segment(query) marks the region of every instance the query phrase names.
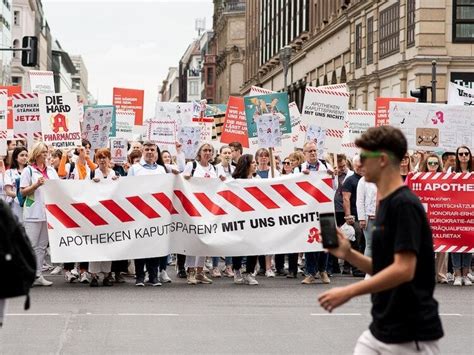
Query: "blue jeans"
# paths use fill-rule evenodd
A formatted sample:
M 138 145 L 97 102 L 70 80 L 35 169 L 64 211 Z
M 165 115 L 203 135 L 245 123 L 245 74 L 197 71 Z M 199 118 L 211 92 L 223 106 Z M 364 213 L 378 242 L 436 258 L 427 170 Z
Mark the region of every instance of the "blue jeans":
M 218 267 L 219 261 L 220 261 L 220 257 L 212 257 L 212 264 L 213 268 Z M 225 265 L 228 266 L 232 265 L 232 257 L 225 257 Z
M 452 259 L 453 268 L 456 272 L 462 269 L 469 269 L 471 265 L 472 255 L 471 253 L 451 253 Z
M 316 273 L 316 265 L 317 267 L 319 272 L 327 272 L 328 254 L 324 252 L 308 252 L 306 253 L 305 254 L 305 273 L 308 275 L 313 275 L 313 277 Z

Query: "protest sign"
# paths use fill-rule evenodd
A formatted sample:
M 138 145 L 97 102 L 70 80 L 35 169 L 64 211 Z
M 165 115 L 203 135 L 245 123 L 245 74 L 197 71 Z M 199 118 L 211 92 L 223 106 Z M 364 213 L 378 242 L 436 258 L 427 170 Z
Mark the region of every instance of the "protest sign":
M 293 146 L 298 148 L 302 148 L 305 142 L 306 129 L 302 123 L 302 119 L 301 114 L 295 102 L 289 104 L 290 115 L 292 128 L 291 133 L 291 142 Z
M 348 107 L 350 94 L 344 91 L 340 91 L 316 88 L 312 87 L 306 87 L 305 95 L 302 113 L 302 119 L 303 123 L 307 128 L 307 140 L 318 138 L 315 136 L 311 137 L 311 133 L 319 132 L 319 136 L 324 134 L 324 148 L 329 152 L 334 153 L 338 153 L 341 147 Z
M 289 110 L 288 97 L 287 93 L 271 93 L 273 94 L 268 94 L 249 97 L 244 97 L 245 112 L 247 124 L 248 137 L 251 138 L 258 137 L 257 132 L 256 121 L 258 117 L 264 114 L 272 114 L 278 116 L 280 128 L 282 134 L 291 133 L 291 120 Z
M 390 125 L 400 128 L 407 138 L 408 144 L 408 149 L 415 150 L 433 151 L 439 149 L 455 151 L 461 145 L 473 146 L 474 136 L 474 121 L 472 118 L 474 114 L 474 107 L 468 106 L 436 104 L 425 104 L 413 103 L 394 102 L 390 103 L 389 118 Z
M 135 114 L 135 118 L 134 125 L 141 126 L 143 123 L 143 116 L 144 94 L 144 90 L 131 89 L 123 88 L 113 88 L 113 105 L 116 106 L 117 110 L 126 111 L 133 111 Z
M 14 94 L 18 94 L 22 92 L 22 87 L 20 86 L 0 86 L 0 90 L 7 90 L 8 97 L 8 101 L 7 103 L 8 107 L 7 124 L 7 128 L 10 130 L 14 129 L 13 128 L 13 111 L 12 109 L 13 103 L 12 99 Z
M 455 105 L 474 106 L 474 89 L 466 88 L 463 86 L 458 85 L 454 83 L 450 82 L 448 89 L 448 105 Z
M 0 90 L 0 156 L 7 156 L 7 142 L 8 134 L 7 127 L 8 99 L 8 95 L 7 90 Z
M 433 234 L 434 248 L 436 252 L 459 252 L 474 253 L 474 175 L 469 173 L 439 173 L 417 173 L 413 175 L 409 175 L 407 179 L 407 184 L 420 199 L 426 211 Z
M 374 127 L 375 121 L 375 112 L 371 111 L 349 110 L 348 112 L 347 119 L 344 131 L 342 147 L 341 152 L 346 154 L 348 156 L 353 156 L 358 153 L 359 149 L 355 145 L 355 140 L 361 136 L 369 127 Z
M 75 93 L 64 93 L 62 94 L 40 94 L 38 95 L 41 124 L 43 136 L 43 141 L 47 144 L 59 149 L 72 147 L 81 145 L 81 133 L 77 109 L 77 98 Z
M 220 140 L 223 143 L 239 142 L 244 147 L 248 148 L 249 144 L 247 132 L 247 125 L 245 117 L 245 112 L 244 99 L 240 97 L 236 97 L 230 96 L 228 101 L 226 114 L 222 128 L 222 132 Z
M 263 114 L 258 117 L 257 120 L 258 143 L 259 147 L 264 148 L 272 148 L 281 146 L 281 135 L 279 119 L 278 115 L 270 114 Z
M 274 93 L 276 92 L 268 89 L 267 89 L 255 86 L 252 86 L 248 96 L 254 96 L 268 94 Z
M 176 155 L 176 143 L 177 139 L 176 134 L 176 122 L 173 120 L 160 120 L 152 119 L 147 121 L 147 139 L 157 144 L 160 148 L 160 150 L 168 150 L 172 155 Z
M 192 127 L 181 127 L 178 131 L 177 140 L 182 146 L 182 150 L 184 153 L 186 159 L 196 159 L 196 154 L 198 150 L 200 145 L 201 129 L 200 127 L 190 126 Z
M 379 97 L 376 98 L 375 121 L 375 125 L 376 127 L 384 125 L 389 125 L 389 110 L 391 102 L 410 102 L 415 103 L 417 99 L 413 98 L 387 98 Z
M 116 110 L 115 114 L 116 120 L 116 137 L 120 138 L 124 138 L 128 140 L 133 140 L 133 133 L 135 117 L 135 112 L 131 111 Z
M 82 127 L 82 138 L 87 139 L 91 144 L 92 153 L 95 149 L 107 147 L 109 138 L 115 115 L 115 106 L 100 106 L 86 106 L 84 109 L 84 117 Z
M 348 93 L 349 91 L 348 87 L 346 83 L 341 83 L 343 84 L 335 84 L 319 86 L 316 88 L 326 90 L 330 90 Z
M 227 106 L 226 104 L 207 104 L 206 107 L 205 116 L 208 117 L 224 116 L 226 114 Z
M 54 73 L 51 71 L 43 71 L 29 70 L 28 74 L 30 89 L 30 93 L 47 94 L 54 94 L 55 92 L 54 77 Z
M 193 117 L 193 103 L 167 102 L 157 102 L 155 110 L 155 119 L 162 120 L 174 120 L 176 123 L 176 128 L 178 129 L 183 126 L 189 126 L 193 125 L 192 119 Z
M 110 138 L 110 146 L 112 161 L 117 164 L 123 164 L 127 162 L 128 142 L 126 139 L 122 138 Z
M 53 262 L 94 261 L 133 259 L 162 256 L 172 253 L 191 255 L 224 255 L 228 256 L 278 254 L 317 251 L 322 251 L 319 218 L 319 213 L 334 212 L 332 181 L 327 174 L 317 173 L 313 176 L 297 174 L 275 179 L 242 179 L 223 182 L 218 179 L 193 178 L 188 180 L 168 174 L 160 176 L 135 176 L 115 181 L 105 180 L 98 184 L 90 181 L 68 180 L 48 180 L 43 188 L 49 228 L 49 237 Z
M 33 145 L 35 140 L 42 140 L 40 114 L 39 109 L 38 94 L 28 93 L 23 94 L 14 94 L 12 99 L 13 101 L 13 121 L 14 139 L 24 139 L 27 143 L 30 149 Z

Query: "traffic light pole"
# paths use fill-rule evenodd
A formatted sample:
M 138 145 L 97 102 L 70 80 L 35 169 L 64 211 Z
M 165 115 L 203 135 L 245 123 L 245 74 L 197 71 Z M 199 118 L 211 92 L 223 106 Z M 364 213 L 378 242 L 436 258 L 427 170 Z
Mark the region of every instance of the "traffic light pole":
M 433 60 L 432 63 L 432 81 L 431 79 L 432 86 L 431 84 L 432 103 L 436 103 L 436 87 L 437 79 L 436 81 L 437 76 L 436 65 L 437 65 L 436 60 Z

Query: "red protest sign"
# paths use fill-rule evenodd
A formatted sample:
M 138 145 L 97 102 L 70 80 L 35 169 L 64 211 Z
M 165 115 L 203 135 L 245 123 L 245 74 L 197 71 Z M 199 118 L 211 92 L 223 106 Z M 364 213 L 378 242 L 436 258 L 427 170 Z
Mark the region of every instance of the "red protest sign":
M 222 130 L 221 141 L 223 143 L 239 142 L 244 147 L 248 148 L 249 146 L 246 117 L 245 116 L 245 112 L 244 99 L 240 97 L 234 97 L 230 96 L 227 106 L 226 114 Z
M 144 95 L 144 90 L 140 90 L 123 88 L 113 88 L 113 105 L 116 106 L 117 110 L 133 111 L 135 114 L 135 125 L 143 125 L 143 117 Z
M 434 248 L 435 252 L 474 252 L 474 175 L 469 173 L 417 173 L 408 177 L 407 184 L 411 189 L 420 199 L 426 211 L 433 232 Z
M 377 99 L 376 97 L 375 124 L 376 127 L 385 125 L 389 125 L 389 117 L 388 117 L 390 102 L 416 102 L 416 98 L 388 98 L 378 97 Z
M 7 105 L 8 109 L 7 122 L 7 129 L 13 129 L 13 113 L 12 109 L 13 105 L 13 101 L 12 98 L 14 94 L 18 94 L 22 93 L 22 89 L 21 86 L 0 86 L 0 90 L 7 90 L 8 100 Z

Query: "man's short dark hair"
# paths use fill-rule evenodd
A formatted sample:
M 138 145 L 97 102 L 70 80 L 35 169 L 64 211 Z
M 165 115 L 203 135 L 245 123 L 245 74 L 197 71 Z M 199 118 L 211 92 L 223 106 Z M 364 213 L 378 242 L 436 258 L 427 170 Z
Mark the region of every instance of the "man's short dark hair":
M 455 152 L 447 151 L 442 154 L 442 159 L 443 163 L 445 163 L 449 156 L 456 156 L 456 153 Z
M 407 153 L 407 141 L 400 129 L 390 126 L 380 126 L 378 127 L 371 127 L 358 138 L 355 143 L 358 147 L 370 151 L 383 151 L 391 153 L 393 157 L 395 157 L 398 164 Z
M 240 154 L 243 154 L 243 148 L 241 143 L 239 142 L 231 142 L 229 145 L 229 147 L 234 148 L 232 149 L 240 151 Z

